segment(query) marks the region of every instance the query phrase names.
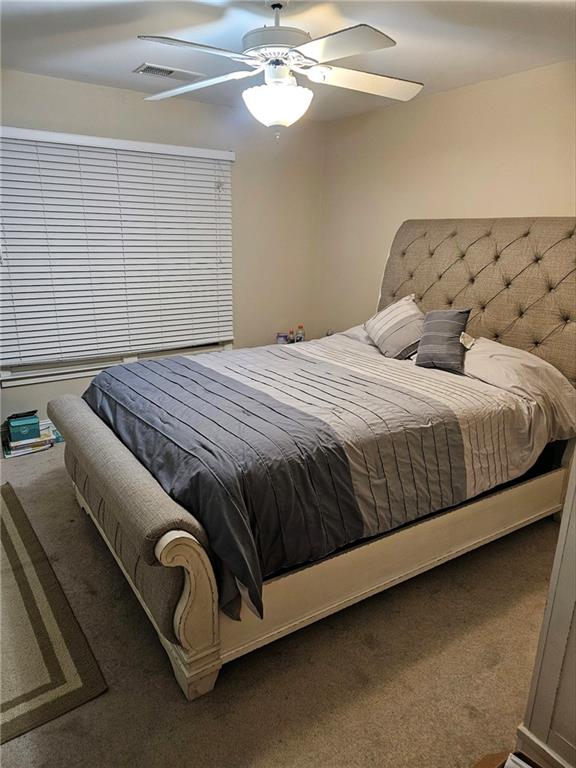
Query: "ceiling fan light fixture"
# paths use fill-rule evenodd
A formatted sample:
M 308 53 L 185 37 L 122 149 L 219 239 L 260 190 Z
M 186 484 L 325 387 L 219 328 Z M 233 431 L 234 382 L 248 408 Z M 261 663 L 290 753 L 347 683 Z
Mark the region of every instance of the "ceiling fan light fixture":
M 310 105 L 314 94 L 310 89 L 292 83 L 288 84 L 278 82 L 251 87 L 243 91 L 242 97 L 248 109 L 254 118 L 267 127 L 288 127 L 304 116 Z

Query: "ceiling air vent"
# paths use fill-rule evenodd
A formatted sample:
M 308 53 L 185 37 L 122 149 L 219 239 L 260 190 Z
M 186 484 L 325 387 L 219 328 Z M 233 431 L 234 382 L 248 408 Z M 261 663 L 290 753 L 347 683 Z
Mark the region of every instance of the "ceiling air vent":
M 203 79 L 204 75 L 195 72 L 148 63 L 145 62 L 138 66 L 133 72 L 139 74 L 156 77 L 166 78 L 178 80 L 190 83 Z
M 135 73 L 158 76 L 165 77 L 169 77 L 173 75 L 175 70 L 166 67 L 158 66 L 146 63 L 143 63 L 134 70 Z

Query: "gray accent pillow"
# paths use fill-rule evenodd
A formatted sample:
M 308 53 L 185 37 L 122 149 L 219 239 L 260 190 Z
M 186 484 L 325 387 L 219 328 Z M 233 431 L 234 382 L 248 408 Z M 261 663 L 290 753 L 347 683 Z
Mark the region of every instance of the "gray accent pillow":
M 424 319 L 424 326 L 415 364 L 422 367 L 435 368 L 458 373 L 464 373 L 464 360 L 465 348 L 460 340 L 460 336 L 464 332 L 471 309 L 459 309 L 457 310 L 434 310 L 427 313 Z
M 364 325 L 365 330 L 384 356 L 400 359 L 406 359 L 416 351 L 422 334 L 424 315 L 415 302 L 414 294 L 403 298 L 387 307 L 368 320 Z

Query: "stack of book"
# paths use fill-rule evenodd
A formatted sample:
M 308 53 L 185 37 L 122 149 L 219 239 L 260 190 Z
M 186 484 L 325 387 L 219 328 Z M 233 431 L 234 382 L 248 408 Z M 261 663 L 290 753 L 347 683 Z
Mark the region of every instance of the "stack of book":
M 49 429 L 40 433 L 40 435 L 29 439 L 11 440 L 7 441 L 4 445 L 4 456 L 7 458 L 24 455 L 41 451 L 46 450 L 51 447 L 57 440 L 55 434 Z

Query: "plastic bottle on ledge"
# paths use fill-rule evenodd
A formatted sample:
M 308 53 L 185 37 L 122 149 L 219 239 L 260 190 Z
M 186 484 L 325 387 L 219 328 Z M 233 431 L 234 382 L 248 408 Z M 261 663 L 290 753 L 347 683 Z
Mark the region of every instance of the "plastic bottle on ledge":
M 296 331 L 295 340 L 297 342 L 304 342 L 305 340 L 305 333 L 303 324 L 299 324 Z
M 294 343 L 295 341 L 295 337 L 294 330 L 292 329 L 290 329 L 288 333 L 288 343 Z

